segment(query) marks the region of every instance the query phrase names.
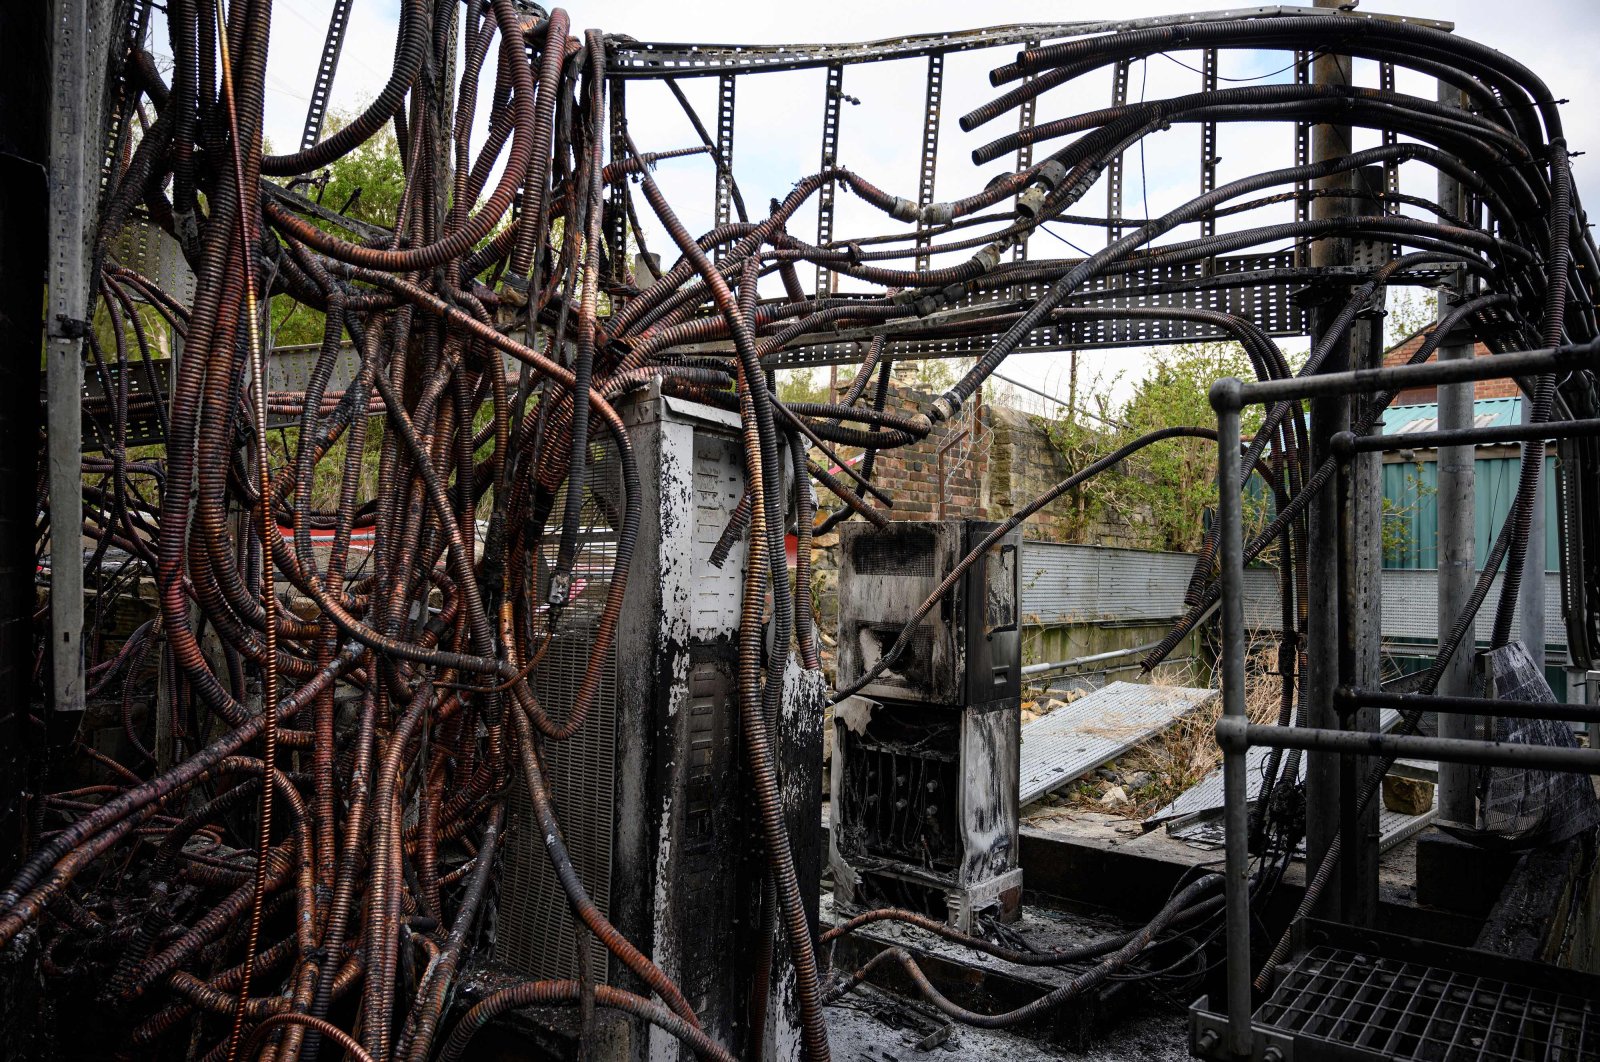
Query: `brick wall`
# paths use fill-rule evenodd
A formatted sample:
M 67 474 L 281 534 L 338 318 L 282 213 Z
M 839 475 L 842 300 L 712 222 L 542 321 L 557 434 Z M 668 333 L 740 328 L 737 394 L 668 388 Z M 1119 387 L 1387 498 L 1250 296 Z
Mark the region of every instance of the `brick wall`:
M 1420 332 L 1389 349 L 1384 356 L 1384 366 L 1402 365 L 1407 362 L 1421 346 L 1426 335 Z M 1491 398 L 1516 397 L 1519 393 L 1515 381 L 1507 379 L 1477 381 L 1474 398 Z M 1406 389 L 1400 392 L 1392 404 L 1397 405 L 1431 403 L 1437 402 L 1437 387 L 1423 387 Z M 1475 356 L 1480 357 L 1490 356 L 1491 352 L 1484 344 L 1478 342 L 1475 346 Z

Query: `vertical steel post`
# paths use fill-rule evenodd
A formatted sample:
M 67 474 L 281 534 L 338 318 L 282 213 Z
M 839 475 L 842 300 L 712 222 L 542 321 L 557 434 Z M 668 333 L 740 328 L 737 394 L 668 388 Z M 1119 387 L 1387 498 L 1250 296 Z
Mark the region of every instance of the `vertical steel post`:
M 1471 446 L 1439 447 L 1436 464 L 1438 519 L 1437 560 L 1438 579 L 1437 596 L 1438 628 L 1441 650 L 1449 631 L 1468 603 L 1475 580 L 1475 448 Z M 1439 816 L 1442 820 L 1470 824 L 1475 821 L 1475 768 L 1467 764 L 1439 763 Z M 1473 427 L 1474 382 L 1439 385 L 1437 392 L 1438 424 L 1441 431 Z M 1449 696 L 1471 695 L 1472 648 L 1470 642 L 1458 650 L 1441 676 L 1436 693 Z M 1468 739 L 1476 735 L 1481 721 L 1471 716 L 1443 712 L 1439 717 L 1439 737 Z M 1448 214 L 1464 218 L 1462 190 L 1458 182 L 1441 170 L 1438 179 L 1438 202 Z M 1441 344 L 1436 358 L 1440 362 L 1472 359 L 1475 344 L 1469 339 Z M 1462 295 L 1467 276 L 1463 269 L 1454 274 L 1455 299 L 1441 290 L 1437 315 L 1441 320 Z M 1463 106 L 1462 91 L 1441 81 L 1438 86 L 1438 100 L 1453 106 Z
M 720 75 L 718 83 L 718 107 L 716 129 L 717 172 L 715 190 L 715 224 L 720 227 L 732 221 L 732 171 L 731 167 L 734 133 L 736 93 L 736 80 L 732 73 Z M 727 252 L 729 245 L 725 242 L 719 242 L 714 249 L 714 257 L 719 263 Z
M 1026 134 L 1035 125 L 1036 103 L 1036 96 L 1029 96 L 1019 108 L 1019 117 L 1018 124 L 1019 132 Z M 1026 140 L 1018 146 L 1015 163 L 1015 172 L 1022 172 L 1032 167 L 1032 144 Z M 1012 255 L 1014 261 L 1026 261 L 1028 240 L 1025 234 L 1014 244 Z M 1031 50 L 1039 47 L 1040 42 L 1035 39 L 1026 43 L 1025 50 Z M 1023 81 L 1031 81 L 1035 75 L 1029 73 Z
M 1222 610 L 1222 668 L 1223 726 L 1219 735 L 1223 746 L 1225 853 L 1226 974 L 1229 1054 L 1236 1059 L 1251 1057 L 1251 966 L 1249 888 L 1247 757 L 1242 742 L 1232 740 L 1227 728 L 1236 728 L 1241 735 L 1247 722 L 1245 678 L 1245 631 L 1243 613 L 1243 548 L 1239 388 L 1238 380 L 1222 380 L 1212 387 L 1211 401 L 1218 415 L 1219 548 L 1221 556 Z
M 629 221 L 628 216 L 628 180 L 620 179 L 611 185 L 608 223 L 610 227 L 609 238 L 615 250 L 616 259 L 612 264 L 612 279 L 619 285 L 627 282 L 633 269 L 628 250 Z M 609 136 L 608 155 L 613 162 L 618 161 L 625 151 L 626 113 L 625 78 L 613 76 L 608 78 Z M 619 309 L 624 299 L 618 293 L 611 296 L 613 312 Z
M 1123 236 L 1121 221 L 1124 207 L 1124 156 L 1119 152 L 1110 161 L 1106 169 L 1107 181 L 1107 246 Z M 1119 59 L 1114 67 L 1111 108 L 1126 106 L 1131 63 L 1126 59 Z
M 87 144 L 98 141 L 99 121 L 89 94 L 100 88 L 90 74 L 91 6 L 88 0 L 55 0 L 53 5 L 51 110 L 49 307 L 47 321 L 47 425 L 51 542 L 51 707 L 58 712 L 82 713 L 85 697 L 83 652 L 84 576 L 81 543 L 82 531 L 81 432 L 84 340 L 91 293 L 86 242 L 90 226 L 89 174 L 98 169 L 98 159 L 90 160 Z
M 1215 190 L 1217 166 L 1219 161 L 1217 154 L 1217 123 L 1213 121 L 1201 122 L 1200 175 L 1200 194 L 1205 195 Z M 1217 91 L 1219 76 L 1217 48 L 1208 48 L 1203 51 L 1202 74 L 1202 91 L 1208 92 Z M 1209 211 L 1201 218 L 1201 236 L 1207 238 L 1215 235 L 1215 211 Z
M 1341 498 L 1337 490 L 1322 490 L 1309 506 L 1307 672 L 1304 687 L 1307 726 L 1336 730 L 1341 724 L 1332 696 L 1339 682 L 1340 616 L 1339 548 Z M 1306 757 L 1306 784 L 1308 873 L 1315 873 L 1340 829 L 1341 766 L 1337 755 L 1309 750 Z M 1330 439 L 1350 426 L 1350 398 L 1346 396 L 1313 399 L 1310 405 L 1311 462 L 1313 467 L 1332 457 Z M 1318 123 L 1310 129 L 1310 162 L 1326 162 L 1350 154 L 1350 127 Z M 1347 266 L 1351 260 L 1351 244 L 1345 239 L 1321 239 L 1309 248 L 1309 265 L 1320 268 Z M 1311 75 L 1315 84 L 1344 84 L 1350 80 L 1350 57 L 1324 54 L 1313 61 Z M 1313 318 L 1313 344 L 1320 343 L 1341 293 L 1325 290 Z M 1318 220 L 1349 213 L 1350 200 L 1336 195 L 1311 201 L 1309 214 Z M 1350 368 L 1351 338 L 1349 333 L 1327 352 L 1322 372 L 1338 372 Z M 1332 919 L 1343 916 L 1342 889 L 1326 889 L 1319 915 Z M 1316 190 L 1347 190 L 1353 175 L 1348 171 L 1315 181 Z M 1317 7 L 1336 7 L 1336 0 L 1317 0 Z
M 331 88 L 336 72 L 353 0 L 334 0 L 323 48 L 308 104 L 300 148 L 304 151 L 314 147 L 320 139 L 331 94 Z

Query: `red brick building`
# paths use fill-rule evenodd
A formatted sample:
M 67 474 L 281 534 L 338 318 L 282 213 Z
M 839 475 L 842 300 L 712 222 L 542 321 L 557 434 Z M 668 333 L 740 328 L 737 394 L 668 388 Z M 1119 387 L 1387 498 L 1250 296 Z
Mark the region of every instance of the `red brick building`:
M 1424 341 L 1426 330 L 1421 330 L 1392 347 L 1385 354 L 1383 364 L 1389 366 L 1405 364 L 1415 353 Z M 1518 397 L 1519 392 L 1514 381 L 1509 379 L 1482 380 L 1477 383 L 1474 397 L 1478 399 Z M 1437 387 L 1428 386 L 1402 390 L 1391 404 L 1399 405 L 1436 403 L 1437 399 Z M 1491 352 L 1483 343 L 1476 343 L 1475 354 L 1479 357 L 1490 356 Z

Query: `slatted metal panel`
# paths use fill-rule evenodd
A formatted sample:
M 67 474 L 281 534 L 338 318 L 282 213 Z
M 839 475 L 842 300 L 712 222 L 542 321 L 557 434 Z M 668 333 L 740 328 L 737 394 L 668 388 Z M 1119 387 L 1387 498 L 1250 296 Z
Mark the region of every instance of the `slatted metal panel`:
M 1382 638 L 1437 643 L 1437 571 L 1432 569 L 1385 569 L 1382 574 Z M 1266 569 L 1247 569 L 1245 573 L 1244 611 L 1247 626 L 1258 631 L 1277 631 L 1281 627 L 1277 593 L 1277 573 Z M 1547 640 L 1550 646 L 1566 647 L 1566 631 L 1561 609 L 1559 574 L 1547 572 L 1543 575 Z M 1503 577 L 1497 576 L 1476 618 L 1475 637 L 1479 642 L 1488 642 Z
M 1019 780 L 1019 804 L 1027 803 L 1070 782 L 1135 747 L 1184 716 L 1204 707 L 1219 696 L 1218 690 L 1119 682 L 1114 682 L 1022 727 Z
M 192 303 L 196 281 L 176 241 L 146 219 L 134 219 L 126 224 L 110 242 L 110 255 L 116 262 L 149 278 L 182 304 Z
M 1306 9 L 1292 5 L 1266 5 L 1210 11 L 1198 16 L 1192 13 L 1125 19 L 1007 25 L 980 29 L 903 36 L 867 42 L 759 45 L 706 43 L 646 42 L 622 39 L 614 40 L 612 65 L 622 77 L 643 78 L 805 69 L 836 63 L 859 63 L 927 56 L 936 51 L 948 52 L 999 47 L 1076 36 L 1202 21 L 1299 15 Z M 1412 19 L 1415 23 L 1449 30 L 1451 23 Z
M 584 724 L 570 739 L 540 747 L 549 789 L 568 852 L 579 877 L 599 911 L 610 918 L 616 809 L 617 649 L 614 641 L 604 661 L 599 690 Z M 502 873 L 495 948 L 496 960 L 535 978 L 574 978 L 578 974 L 577 935 L 579 927 L 549 858 L 524 785 L 519 781 L 512 789 L 513 840 L 508 845 Z M 557 725 L 567 720 L 591 657 L 616 551 L 616 529 L 607 524 L 608 515 L 620 513 L 621 475 L 614 442 L 597 443 L 602 455 L 592 464 L 584 511 L 584 526 L 575 563 L 572 596 L 543 660 L 530 679 L 540 704 Z M 550 515 L 539 551 L 540 571 L 533 600 L 544 601 L 559 542 L 563 503 Z M 589 969 L 600 980 L 609 983 L 607 949 L 599 940 L 589 939 Z
M 1184 613 L 1183 594 L 1194 566 L 1193 555 L 1026 541 L 1021 551 L 1022 615 L 1029 624 L 1080 622 L 1101 619 L 1130 620 L 1158 620 L 1176 617 Z

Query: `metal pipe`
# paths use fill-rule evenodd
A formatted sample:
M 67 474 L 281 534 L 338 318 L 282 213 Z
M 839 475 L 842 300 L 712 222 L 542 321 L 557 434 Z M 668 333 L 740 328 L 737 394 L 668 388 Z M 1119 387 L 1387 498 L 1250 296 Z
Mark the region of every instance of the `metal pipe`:
M 1411 366 L 1391 366 L 1246 383 L 1241 386 L 1237 400 L 1242 404 L 1264 404 L 1346 393 L 1365 393 L 1451 383 L 1600 368 L 1600 336 L 1594 340 L 1538 349 L 1512 352 L 1463 362 L 1427 363 Z
M 1524 576 L 1518 586 L 1518 608 L 1521 639 L 1535 668 L 1542 676 L 1546 665 L 1545 587 L 1546 555 L 1546 447 L 1524 445 L 1523 452 L 1525 458 L 1530 450 L 1536 450 L 1540 467 L 1534 477 L 1529 526 L 1524 555 Z M 1521 420 L 1524 425 L 1537 424 L 1535 403 L 1525 396 L 1520 403 Z
M 1549 439 L 1600 437 L 1600 418 L 1592 418 L 1481 428 L 1442 428 L 1436 431 L 1364 436 L 1345 435 L 1335 439 L 1334 446 L 1352 453 L 1387 452 L 1422 449 L 1463 449 L 1469 451 L 1477 445 Z M 1441 347 L 1440 356 L 1446 357 L 1450 347 Z M 1441 400 L 1441 422 L 1445 419 Z M 1440 474 L 1444 474 L 1442 454 Z M 1451 389 L 1465 385 L 1446 385 Z M 1448 388 L 1440 387 L 1441 394 Z
M 1220 741 L 1223 722 L 1246 726 L 1245 651 L 1246 633 L 1243 610 L 1243 520 L 1240 483 L 1241 453 L 1238 445 L 1240 418 L 1237 396 L 1239 381 L 1228 379 L 1212 387 L 1212 403 L 1218 414 L 1218 465 L 1223 644 L 1222 660 L 1223 719 L 1217 727 Z M 1247 770 L 1245 746 L 1224 744 L 1225 902 L 1227 938 L 1226 971 L 1229 1051 L 1236 1058 L 1249 1058 L 1251 1045 L 1251 997 Z
M 1053 671 L 1145 653 L 1161 643 L 1157 641 L 1138 646 L 1077 657 L 1061 661 L 1029 665 L 1022 667 L 1019 674 L 1026 676 L 1047 673 Z M 1216 606 L 1207 612 L 1207 617 L 1215 610 Z
M 1225 750 L 1232 747 L 1242 759 L 1244 749 L 1250 746 L 1313 749 L 1345 755 L 1430 759 L 1459 763 L 1600 775 L 1600 749 L 1520 744 L 1504 742 L 1386 734 L 1360 734 L 1319 728 L 1281 727 L 1232 721 L 1226 717 L 1218 723 L 1218 737 Z
M 1335 695 L 1342 708 L 1362 707 L 1391 708 L 1403 712 L 1435 712 L 1441 716 L 1441 732 L 1445 717 L 1489 715 L 1518 719 L 1542 719 L 1576 722 L 1600 722 L 1600 708 L 1554 702 L 1521 701 L 1465 696 L 1434 696 L 1410 693 L 1390 693 L 1381 691 L 1341 689 Z

